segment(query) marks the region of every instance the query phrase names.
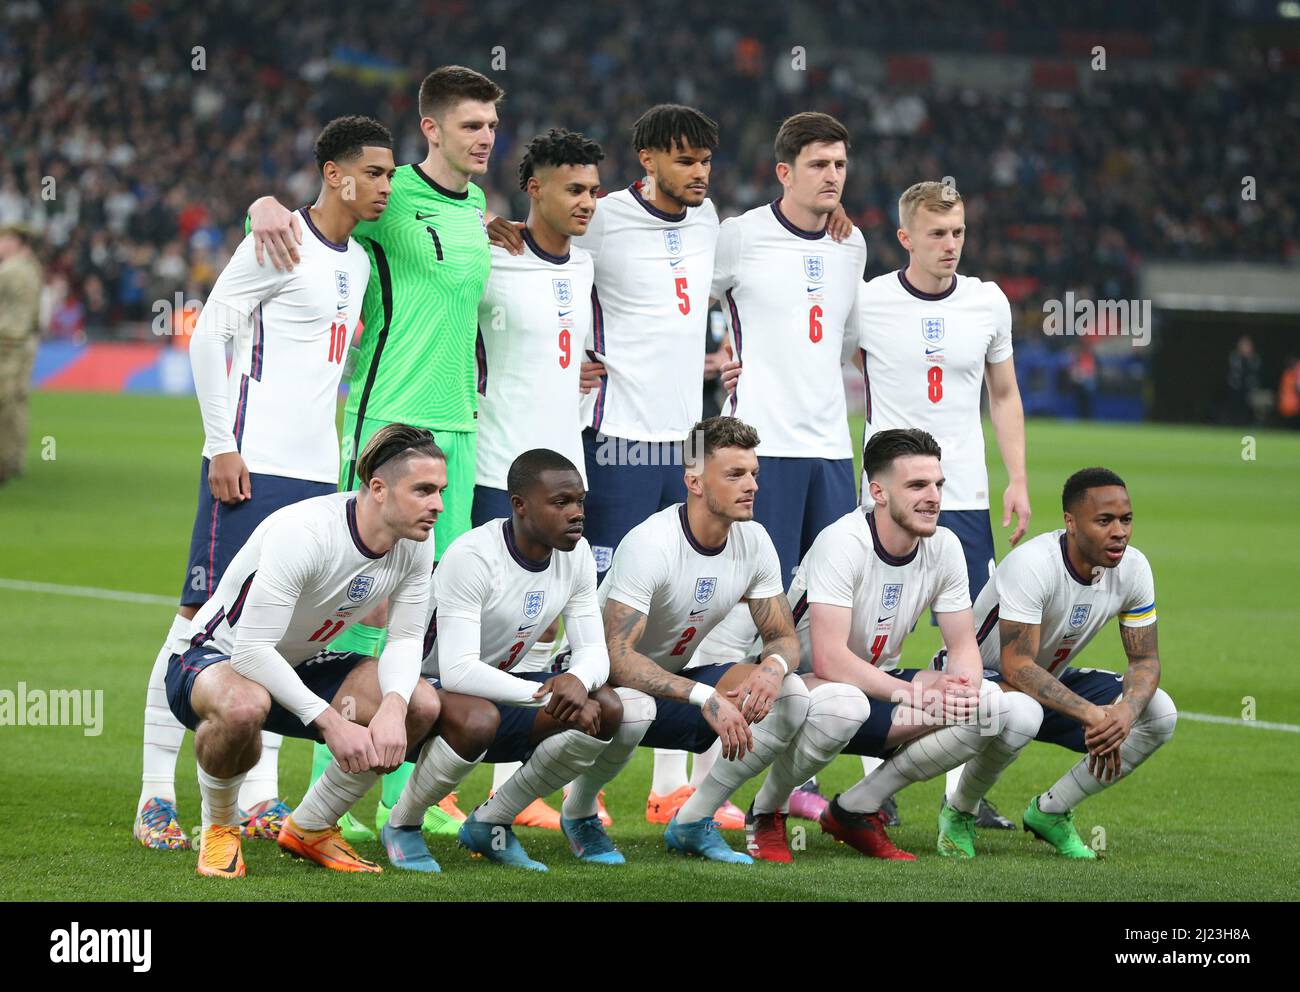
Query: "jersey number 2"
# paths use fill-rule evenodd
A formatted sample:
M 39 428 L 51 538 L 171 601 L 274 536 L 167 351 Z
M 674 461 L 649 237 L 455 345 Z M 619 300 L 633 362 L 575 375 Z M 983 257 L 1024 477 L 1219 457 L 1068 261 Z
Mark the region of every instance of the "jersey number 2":
M 671 652 L 671 656 L 679 656 L 683 654 L 687 646 L 694 637 L 697 632 L 697 628 L 692 626 L 685 629 Z

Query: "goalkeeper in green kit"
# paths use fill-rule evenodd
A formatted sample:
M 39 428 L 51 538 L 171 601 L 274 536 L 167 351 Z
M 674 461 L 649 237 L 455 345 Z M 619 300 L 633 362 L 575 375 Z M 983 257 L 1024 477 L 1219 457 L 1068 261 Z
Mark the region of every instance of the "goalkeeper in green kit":
M 484 193 L 469 180 L 486 172 L 498 125 L 496 105 L 505 93 L 494 82 L 472 69 L 445 65 L 426 76 L 419 89 L 420 126 L 429 146 L 425 161 L 397 168 L 387 209 L 378 221 L 359 223 L 352 234 L 370 257 L 371 274 L 362 310 L 363 329 L 345 406 L 341 448 L 340 492 L 356 488 L 356 457 L 373 433 L 390 422 L 402 422 L 430 430 L 446 455 L 448 485 L 434 535 L 438 558 L 455 538 L 470 529 L 476 458 L 476 369 L 477 307 L 491 268 Z M 271 197 L 262 197 L 248 210 L 259 263 L 265 254 L 276 268 L 293 268 L 303 235 L 297 217 Z M 330 650 L 380 655 L 385 637 L 386 607 L 380 607 L 329 645 Z M 424 828 L 435 833 L 456 835 L 462 815 L 451 798 L 430 809 Z M 414 766 L 408 763 L 384 778 L 378 822 L 381 827 Z M 339 822 L 348 840 L 374 839 L 368 828 L 348 814 Z M 311 779 L 318 778 L 332 758 L 327 747 L 316 744 Z

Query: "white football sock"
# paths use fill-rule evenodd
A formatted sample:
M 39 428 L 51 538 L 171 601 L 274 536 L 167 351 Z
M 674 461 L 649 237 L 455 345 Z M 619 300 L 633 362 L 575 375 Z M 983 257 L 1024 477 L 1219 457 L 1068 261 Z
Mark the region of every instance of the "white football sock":
M 628 763 L 655 719 L 656 707 L 654 698 L 637 690 L 621 687 L 614 690 L 619 696 L 623 707 L 622 720 L 618 731 L 585 773 L 571 782 L 562 806 L 562 815 L 569 819 L 582 819 L 596 814 L 599 791 L 619 774 Z
M 754 813 L 768 813 L 787 810 L 791 791 L 803 784 L 838 755 L 857 732 L 870 713 L 870 702 L 861 690 L 849 684 L 825 682 L 810 690 L 807 716 L 790 745 L 772 764 L 766 780 L 755 797 L 753 807 Z
M 950 770 L 946 773 L 945 782 L 945 795 L 950 798 L 956 794 L 964 768 L 964 764 Z
M 653 771 L 651 791 L 659 796 L 665 796 L 688 784 L 687 767 L 687 751 L 677 750 L 661 749 L 655 748 L 654 752 Z
M 546 797 L 585 772 L 609 743 L 579 730 L 566 730 L 539 741 L 527 760 L 475 813 L 476 821 L 509 826 L 521 811 L 536 799 Z
M 721 754 L 721 742 L 719 738 L 705 753 L 693 755 L 689 784 L 694 788 L 698 788 L 707 776 Z
M 767 715 L 760 721 L 749 725 L 754 748 L 738 759 L 718 761 L 705 779 L 681 808 L 677 816 L 678 822 L 684 824 L 711 818 L 716 810 L 744 783 L 758 775 L 789 748 L 792 741 L 807 718 L 809 707 L 809 690 L 801 678 L 793 673 L 783 679 L 779 694 Z
M 1045 793 L 1038 797 L 1039 810 L 1048 813 L 1064 813 L 1072 809 L 1089 796 L 1097 794 L 1129 774 L 1172 737 L 1177 721 L 1177 710 L 1168 694 L 1157 688 L 1143 713 L 1134 723 L 1128 737 L 1120 747 L 1121 767 L 1120 774 L 1114 782 L 1103 782 L 1094 777 L 1088 768 L 1086 755 L 1081 759 Z
M 292 814 L 293 822 L 304 830 L 324 830 L 336 825 L 340 817 L 352 807 L 379 779 L 379 773 L 375 771 L 355 773 L 344 772 L 336 760 L 332 760 L 320 777 L 312 785 Z
M 521 766 L 522 762 L 508 762 L 504 763 L 498 763 L 493 766 L 493 779 L 490 792 L 496 793 L 502 786 Z
M 262 731 L 262 750 L 258 762 L 247 774 L 239 792 L 239 807 L 246 811 L 265 801 L 279 799 L 278 778 L 278 762 L 280 749 L 283 738 L 278 734 Z
M 844 810 L 857 813 L 872 813 L 878 811 L 882 803 L 906 785 L 931 779 L 971 759 L 998 735 L 1004 726 L 1008 705 L 1005 694 L 987 679 L 981 686 L 979 719 L 971 723 L 941 727 L 905 744 L 875 771 L 840 796 L 839 803 Z
M 158 797 L 175 802 L 175 766 L 186 729 L 173 715 L 166 698 L 165 677 L 171 654 L 170 643 L 189 631 L 191 621 L 175 613 L 166 639 L 155 660 L 149 679 L 145 705 L 142 787 L 137 809 L 137 815 L 150 798 Z
M 865 755 L 860 757 L 864 777 L 870 774 L 878 768 L 882 764 L 884 759 L 874 756 L 869 756 Z
M 463 759 L 442 737 L 432 737 L 424 744 L 415 763 L 415 767 L 391 812 L 390 821 L 394 826 L 418 826 L 422 824 L 425 812 L 455 789 L 482 759 L 483 754 L 472 760 Z
M 240 826 L 237 799 L 240 785 L 244 777 L 243 773 L 227 778 L 220 778 L 210 775 L 200 766 L 196 769 L 202 802 L 202 825 L 204 830 L 213 825 Z
M 972 814 L 976 814 L 980 802 L 1003 772 L 1037 734 L 1044 716 L 1043 707 L 1036 700 L 1021 692 L 1005 693 L 1007 707 L 1001 730 L 981 751 L 963 765 L 949 771 L 947 801 L 955 809 Z M 951 785 L 953 772 L 959 773 L 956 786 Z

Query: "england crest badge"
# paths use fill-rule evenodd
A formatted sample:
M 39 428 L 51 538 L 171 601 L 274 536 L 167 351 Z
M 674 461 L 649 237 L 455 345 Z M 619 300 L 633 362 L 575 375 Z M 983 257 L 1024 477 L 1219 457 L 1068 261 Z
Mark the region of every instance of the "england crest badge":
M 922 328 L 924 340 L 929 344 L 937 344 L 943 340 L 945 332 L 944 325 L 944 318 L 940 317 L 922 318 Z
M 572 303 L 572 299 L 571 280 L 567 278 L 557 278 L 552 280 L 554 296 L 559 305 L 566 306 Z
M 1091 604 L 1081 604 L 1073 606 L 1069 619 L 1069 626 L 1073 629 L 1080 629 L 1086 622 L 1090 613 Z
M 374 580 L 372 576 L 368 575 L 359 575 L 354 578 L 350 584 L 346 594 L 349 601 L 356 602 L 360 602 L 368 596 L 372 588 Z
M 698 604 L 706 604 L 712 597 L 715 591 L 717 581 L 716 577 L 703 577 L 697 579 L 695 591 L 695 599 Z
M 881 608 L 887 611 L 896 609 L 901 599 L 902 583 L 888 583 L 883 586 L 881 604 Z
M 821 282 L 824 278 L 824 260 L 822 255 L 805 255 L 803 257 L 805 273 L 809 282 Z
M 544 591 L 532 591 L 526 594 L 524 605 L 524 614 L 527 619 L 532 620 L 537 618 L 541 613 L 544 601 Z
M 670 229 L 663 232 L 666 248 L 669 253 L 673 255 L 680 255 L 682 251 L 683 245 L 682 236 L 680 231 L 676 229 Z
M 335 270 L 336 284 L 336 291 L 340 301 L 344 301 L 348 300 L 350 293 L 350 289 L 349 276 L 348 272 L 341 270 Z

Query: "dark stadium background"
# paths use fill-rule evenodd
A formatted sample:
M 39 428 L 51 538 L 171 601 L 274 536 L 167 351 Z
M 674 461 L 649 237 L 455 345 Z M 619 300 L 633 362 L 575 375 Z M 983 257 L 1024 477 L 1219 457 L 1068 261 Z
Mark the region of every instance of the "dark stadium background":
M 316 196 L 311 143 L 324 121 L 345 113 L 375 114 L 399 135 L 398 162 L 423 157 L 414 98 L 419 79 L 435 65 L 459 61 L 495 76 L 507 90 L 500 135 L 484 185 L 490 208 L 522 219 L 526 206 L 513 178 L 522 141 L 553 124 L 582 130 L 605 145 L 602 177 L 611 189 L 638 178 L 629 127 L 642 110 L 658 100 L 697 104 L 722 125 L 710 192 L 724 217 L 775 197 L 770 141 L 782 117 L 810 107 L 838 115 L 854 137 L 845 204 L 869 244 L 868 278 L 906 262 L 894 236 L 898 192 L 917 179 L 952 176 L 967 202 L 970 232 L 961 271 L 998 281 L 1014 304 L 1017 361 L 1028 414 L 1078 415 L 1080 348 L 1094 344 L 1097 363 L 1090 413 L 1101 418 L 1276 422 L 1279 377 L 1300 352 L 1297 217 L 1300 190 L 1300 7 L 1269 0 L 1145 0 L 1141 3 L 909 0 L 704 5 L 673 0 L 638 5 L 449 0 L 400 0 L 380 5 L 234 0 L 205 8 L 169 1 L 8 3 L 0 29 L 0 222 L 22 221 L 38 232 L 47 269 L 48 337 L 60 341 L 148 340 L 158 300 L 202 300 L 240 236 L 244 207 L 265 192 L 297 204 Z M 1043 303 L 1070 291 L 1079 299 L 1154 300 L 1157 330 L 1150 348 L 1119 338 L 1052 337 L 1043 333 Z M 1259 360 L 1230 393 L 1228 357 L 1243 332 L 1253 336 Z M 1149 277 L 1157 262 L 1175 263 L 1156 284 Z M 47 176 L 55 181 L 53 201 L 39 196 Z M 1254 199 L 1242 198 L 1246 176 L 1254 177 Z M 58 370 L 47 358 L 36 379 Z

